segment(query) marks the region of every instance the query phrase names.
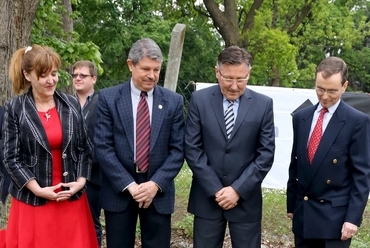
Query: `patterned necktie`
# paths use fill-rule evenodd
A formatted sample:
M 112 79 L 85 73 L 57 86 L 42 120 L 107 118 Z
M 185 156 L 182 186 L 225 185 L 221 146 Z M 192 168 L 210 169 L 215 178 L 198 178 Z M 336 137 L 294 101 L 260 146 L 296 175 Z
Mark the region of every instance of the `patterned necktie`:
M 310 137 L 307 149 L 308 157 L 310 165 L 311 164 L 317 149 L 321 139 L 322 135 L 322 130 L 323 118 L 325 113 L 329 111 L 328 110 L 327 108 L 322 108 L 316 124 Z
M 226 130 L 227 137 L 229 140 L 234 126 L 234 113 L 233 108 L 234 102 L 229 100 L 227 100 L 229 103 L 227 110 L 226 110 L 224 115 Z
M 144 172 L 148 169 L 149 163 L 149 159 L 150 137 L 150 121 L 149 110 L 148 105 L 146 99 L 147 93 L 142 91 L 140 95 L 141 97 L 137 110 L 136 123 L 136 164 L 140 171 Z

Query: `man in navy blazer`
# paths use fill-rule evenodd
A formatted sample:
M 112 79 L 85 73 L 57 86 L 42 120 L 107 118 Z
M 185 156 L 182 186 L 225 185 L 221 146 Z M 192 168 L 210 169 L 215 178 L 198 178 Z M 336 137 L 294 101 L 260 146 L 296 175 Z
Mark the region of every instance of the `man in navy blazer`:
M 183 99 L 181 95 L 157 85 L 162 62 L 162 54 L 160 48 L 153 40 L 145 38 L 134 43 L 129 53 L 127 63 L 132 75 L 131 80 L 123 84 L 99 91 L 98 109 L 95 124 L 94 146 L 96 158 L 101 166 L 102 173 L 101 192 L 101 205 L 105 212 L 107 248 L 134 247 L 136 226 L 138 215 L 140 220 L 142 246 L 149 248 L 169 248 L 171 233 L 171 215 L 174 211 L 174 200 L 175 194 L 174 179 L 183 165 L 184 124 L 183 107 Z M 137 159 L 136 138 L 143 136 L 136 132 L 137 109 L 142 98 L 141 93 L 148 94 L 144 97 L 149 107 L 150 119 L 150 135 L 149 166 L 145 171 L 136 165 Z
M 351 240 L 361 222 L 363 214 L 369 195 L 370 157 L 370 123 L 367 115 L 351 107 L 340 99 L 348 84 L 348 71 L 346 63 L 338 57 L 328 57 L 319 64 L 316 70 L 316 81 L 315 88 L 319 103 L 296 112 L 293 116 L 293 130 L 294 134 L 293 143 L 287 188 L 287 209 L 288 217 L 292 219 L 296 248 L 346 248 L 350 246 Z M 322 122 L 321 139 L 310 163 L 308 156 L 309 141 L 323 108 L 327 112 L 323 115 Z
M 189 200 L 188 211 L 195 215 L 194 222 L 194 248 L 222 248 L 226 225 L 229 225 L 230 232 L 233 248 L 240 248 L 244 247 L 255 248 L 261 248 L 261 232 L 262 200 L 261 183 L 272 166 L 275 146 L 273 108 L 273 102 L 271 98 L 250 90 L 246 86 L 251 70 L 250 55 L 242 48 L 235 46 L 230 46 L 220 53 L 215 70 L 219 85 L 200 90 L 193 93 L 189 107 L 185 138 L 185 155 L 187 162 L 193 173 L 193 178 Z M 228 112 L 231 103 L 230 113 L 233 118 L 224 118 L 224 114 Z

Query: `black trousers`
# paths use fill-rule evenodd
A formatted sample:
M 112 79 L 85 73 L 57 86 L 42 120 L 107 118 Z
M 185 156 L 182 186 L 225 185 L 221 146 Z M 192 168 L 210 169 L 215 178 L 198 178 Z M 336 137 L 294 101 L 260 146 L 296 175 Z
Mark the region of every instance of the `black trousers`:
M 98 241 L 99 247 L 101 247 L 102 233 L 101 222 L 100 224 L 101 207 L 99 201 L 100 189 L 100 185 L 96 185 L 91 183 L 87 180 L 87 187 L 86 191 L 89 204 L 90 210 L 94 224 L 95 229 Z
M 350 239 L 343 241 L 339 239 L 338 240 L 332 239 L 327 240 L 323 239 L 306 239 L 300 236 L 294 235 L 295 241 L 295 248 L 349 248 L 351 243 L 351 239 Z
M 250 223 L 236 222 L 232 222 L 228 221 L 222 216 L 216 219 L 205 219 L 200 217 L 194 216 L 194 248 L 222 248 L 227 224 L 229 227 L 231 240 L 233 248 L 261 248 L 261 221 L 254 222 Z
M 139 216 L 140 225 L 142 248 L 170 248 L 171 230 L 171 214 L 165 215 L 159 214 L 154 207 L 153 203 L 146 209 L 138 207 L 138 204 L 132 197 L 126 210 L 122 212 L 118 212 L 104 211 L 106 224 L 106 232 L 107 248 L 133 248 L 135 244 L 135 238 L 137 221 Z M 141 183 L 147 181 L 147 173 L 137 174 L 136 182 Z

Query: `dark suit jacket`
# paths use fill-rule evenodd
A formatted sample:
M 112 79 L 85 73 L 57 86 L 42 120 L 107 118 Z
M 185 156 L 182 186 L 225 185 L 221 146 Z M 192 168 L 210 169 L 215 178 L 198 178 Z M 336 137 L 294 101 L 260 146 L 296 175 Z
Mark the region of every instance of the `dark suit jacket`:
M 124 211 L 132 197 L 127 190 L 122 192 L 131 182 L 135 181 L 134 160 L 134 129 L 130 82 L 99 91 L 99 96 L 95 130 L 94 146 L 96 158 L 101 165 L 102 174 L 101 195 L 101 204 L 103 209 L 116 212 Z M 174 210 L 174 178 L 178 173 L 183 163 L 184 122 L 183 111 L 183 100 L 182 96 L 159 86 L 155 86 L 153 96 L 153 104 L 151 128 L 148 180 L 154 181 L 162 190 L 154 198 L 152 203 L 158 212 L 162 214 L 171 214 Z
M 98 93 L 95 91 L 92 97 L 92 98 L 84 107 L 82 111 L 85 119 L 86 127 L 87 125 L 90 140 L 93 142 L 95 121 L 97 109 L 97 101 L 98 97 L 99 97 Z M 94 152 L 92 158 L 92 163 L 91 176 L 89 182 L 95 185 L 100 185 L 101 181 L 101 173 L 99 164 L 96 159 Z
M 52 161 L 50 148 L 46 134 L 37 111 L 31 90 L 28 93 L 11 99 L 6 103 L 5 108 L 3 140 L 4 142 L 4 164 L 12 180 L 11 195 L 19 200 L 32 205 L 42 205 L 48 202 L 47 199 L 38 197 L 24 186 L 32 179 L 36 179 L 40 187 L 52 186 Z M 62 144 L 62 164 L 63 173 L 62 182 L 66 183 L 76 181 L 78 177 L 84 177 L 89 179 L 91 171 L 91 161 L 92 145 L 87 136 L 87 132 L 81 111 L 80 105 L 75 97 L 61 93 L 55 92 L 54 97 L 62 128 L 63 141 Z M 70 198 L 71 200 L 77 199 L 82 195 L 84 188 Z
M 293 145 L 287 190 L 287 213 L 294 213 L 293 222 L 293 230 L 294 234 L 307 238 L 332 239 L 340 239 L 342 226 L 345 221 L 360 226 L 363 212 L 367 202 L 369 194 L 370 158 L 370 124 L 368 116 L 341 101 L 326 128 L 314 158 L 311 165 L 308 163 L 307 146 L 313 115 L 317 105 L 305 108 L 294 114 L 293 119 L 293 128 L 294 134 Z
M 3 159 L 4 158 L 3 153 L 3 148 L 2 131 L 2 127 L 4 112 L 4 107 L 0 106 L 0 202 L 5 202 L 6 198 L 8 194 L 8 189 L 10 182 L 10 178 L 4 166 Z
M 275 146 L 273 110 L 273 103 L 271 98 L 247 89 L 240 98 L 238 113 L 230 139 L 227 139 L 224 119 L 223 96 L 218 85 L 194 92 L 189 107 L 185 138 L 185 157 L 193 173 L 193 178 L 189 200 L 188 211 L 203 218 L 214 219 L 223 216 L 227 219 L 234 222 L 253 222 L 261 220 L 262 212 L 262 204 L 261 183 L 272 166 Z M 240 200 L 235 208 L 225 211 L 215 201 L 215 193 L 225 186 L 231 186 L 240 194 Z

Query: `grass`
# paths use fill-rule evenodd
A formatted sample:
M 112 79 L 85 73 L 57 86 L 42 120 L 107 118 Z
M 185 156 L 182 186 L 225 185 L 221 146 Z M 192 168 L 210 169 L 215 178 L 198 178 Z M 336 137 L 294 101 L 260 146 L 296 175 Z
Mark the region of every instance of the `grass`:
M 286 201 L 285 190 L 268 189 L 264 187 L 263 192 L 263 207 L 262 230 L 262 239 L 265 244 L 270 244 L 271 247 L 293 247 L 293 235 L 291 231 L 291 221 L 286 216 Z M 174 232 L 179 233 L 190 239 L 192 235 L 193 216 L 187 212 L 187 207 L 188 199 L 192 177 L 192 173 L 186 163 L 175 179 L 176 192 L 175 211 L 172 217 L 172 224 Z M 352 241 L 351 248 L 361 248 L 370 247 L 370 203 L 369 201 L 363 216 L 363 222 Z M 7 209 L 0 202 L 0 229 L 6 226 L 7 213 Z M 105 227 L 104 218 L 102 215 L 103 228 Z M 136 234 L 140 235 L 139 230 Z
M 275 244 L 271 247 L 293 247 L 293 235 L 291 231 L 291 220 L 286 217 L 286 194 L 285 190 L 263 188 L 263 207 L 262 230 L 262 238 L 266 244 Z M 192 233 L 193 215 L 188 214 L 186 210 L 192 177 L 192 174 L 186 162 L 179 174 L 175 179 L 176 193 L 175 212 L 173 216 L 173 229 L 179 229 L 187 236 L 192 237 Z M 370 203 L 369 201 L 363 215 L 363 221 L 351 243 L 351 247 L 356 248 L 361 248 L 370 247 Z

